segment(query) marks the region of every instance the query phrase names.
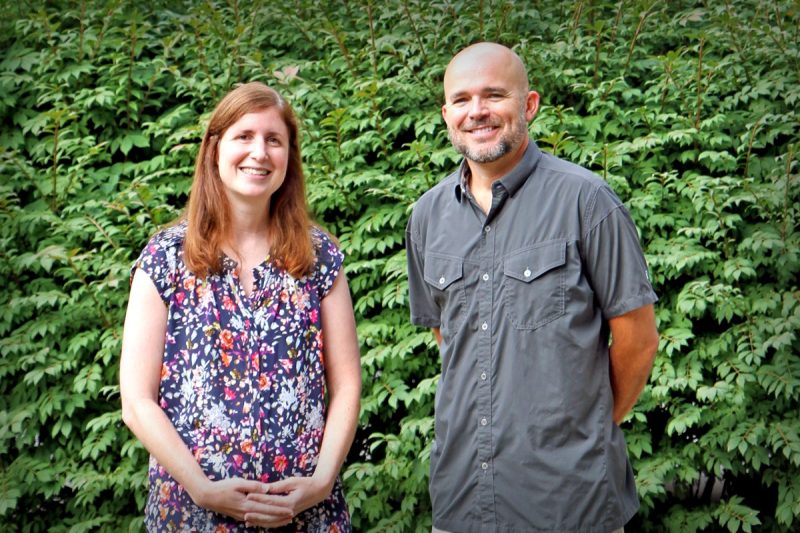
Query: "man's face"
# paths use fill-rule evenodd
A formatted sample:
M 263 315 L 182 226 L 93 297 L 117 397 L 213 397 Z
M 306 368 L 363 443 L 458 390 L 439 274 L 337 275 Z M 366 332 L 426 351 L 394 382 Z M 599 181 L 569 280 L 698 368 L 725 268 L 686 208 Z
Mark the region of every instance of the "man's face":
M 445 79 L 445 104 L 442 109 L 450 140 L 454 147 L 469 160 L 479 163 L 488 163 L 496 161 L 513 152 L 527 139 L 527 123 L 535 111 L 529 115 L 528 95 L 507 67 L 507 62 L 497 63 L 471 64 L 467 61 L 450 65 Z

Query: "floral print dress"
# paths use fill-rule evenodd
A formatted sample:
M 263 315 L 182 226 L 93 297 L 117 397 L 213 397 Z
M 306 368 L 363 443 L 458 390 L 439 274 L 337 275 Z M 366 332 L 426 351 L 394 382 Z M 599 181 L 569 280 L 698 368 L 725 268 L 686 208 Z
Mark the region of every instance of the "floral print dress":
M 254 290 L 248 296 L 240 284 L 233 259 L 223 258 L 223 273 L 200 279 L 188 271 L 181 257 L 186 226 L 182 223 L 155 234 L 131 269 L 141 268 L 150 277 L 168 308 L 168 323 L 160 382 L 160 405 L 208 477 L 213 480 L 235 477 L 271 482 L 293 476 L 312 476 L 317 462 L 326 419 L 325 382 L 320 311 L 320 302 L 331 288 L 342 265 L 343 254 L 321 229 L 311 230 L 318 258 L 312 273 L 298 280 L 267 259 L 254 269 Z M 239 532 L 261 531 L 234 519 L 196 506 L 185 490 L 151 456 L 149 470 L 149 492 L 144 518 L 148 531 Z M 278 531 L 328 532 L 351 531 L 350 520 L 339 479 L 328 499 L 298 515 L 291 524 Z

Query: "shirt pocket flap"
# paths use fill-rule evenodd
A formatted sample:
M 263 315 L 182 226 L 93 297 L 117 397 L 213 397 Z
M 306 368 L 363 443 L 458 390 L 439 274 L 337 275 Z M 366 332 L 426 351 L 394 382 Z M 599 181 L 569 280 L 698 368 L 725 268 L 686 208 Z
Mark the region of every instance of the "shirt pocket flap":
M 547 272 L 557 267 L 564 265 L 566 261 L 566 241 L 550 242 L 518 253 L 506 258 L 504 262 L 504 274 L 523 282 L 530 282 Z
M 427 283 L 440 290 L 444 290 L 450 285 L 463 277 L 463 265 L 462 260 L 455 258 L 429 255 L 426 259 L 424 267 L 424 278 Z

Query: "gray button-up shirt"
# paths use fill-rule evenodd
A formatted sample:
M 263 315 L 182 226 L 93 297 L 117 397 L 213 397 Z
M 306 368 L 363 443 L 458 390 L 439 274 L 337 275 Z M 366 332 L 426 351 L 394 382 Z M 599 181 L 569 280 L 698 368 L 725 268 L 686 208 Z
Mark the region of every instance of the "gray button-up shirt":
M 513 171 L 493 184 L 493 202 L 488 216 L 480 209 L 466 188 L 466 165 L 424 194 L 416 204 L 406 229 L 411 316 L 414 324 L 441 329 L 442 372 L 436 396 L 435 439 L 432 447 L 430 492 L 433 506 L 433 523 L 437 528 L 457 532 L 526 531 L 609 531 L 623 526 L 639 507 L 623 434 L 612 418 L 613 401 L 609 375 L 609 319 L 656 301 L 634 225 L 622 203 L 605 182 L 587 170 L 544 153 L 531 141 L 523 158 Z

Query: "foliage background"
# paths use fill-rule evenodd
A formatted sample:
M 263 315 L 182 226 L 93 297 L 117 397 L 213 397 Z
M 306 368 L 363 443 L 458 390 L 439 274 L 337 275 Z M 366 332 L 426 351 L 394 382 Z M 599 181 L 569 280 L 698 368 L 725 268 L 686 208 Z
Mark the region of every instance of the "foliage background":
M 800 527 L 800 400 L 798 248 L 800 49 L 800 4 L 796 1 L 657 2 L 652 0 L 555 2 L 495 0 L 286 2 L 58 1 L 0 3 L 0 250 L 0 524 L 4 531 L 139 531 L 146 488 L 146 453 L 120 421 L 117 365 L 129 267 L 150 234 L 179 214 L 185 202 L 204 118 L 221 95 L 239 81 L 262 80 L 284 92 L 302 118 L 310 203 L 319 221 L 341 238 L 357 312 L 365 383 L 361 427 L 343 475 L 357 531 L 430 531 L 430 509 L 426 485 L 438 356 L 430 333 L 408 325 L 402 230 L 414 199 L 453 169 L 458 159 L 449 147 L 439 110 L 443 69 L 453 52 L 476 40 L 496 40 L 515 47 L 528 66 L 533 87 L 543 95 L 543 107 L 529 129 L 542 148 L 591 168 L 610 182 L 629 207 L 639 227 L 656 288 L 662 341 L 651 380 L 633 415 L 624 424 L 643 507 L 628 530 L 788 531 Z

